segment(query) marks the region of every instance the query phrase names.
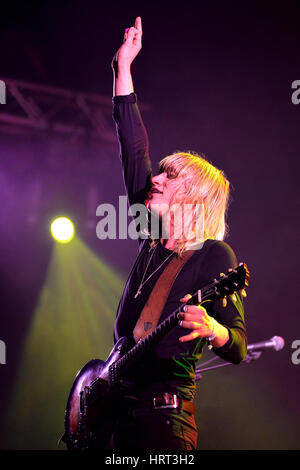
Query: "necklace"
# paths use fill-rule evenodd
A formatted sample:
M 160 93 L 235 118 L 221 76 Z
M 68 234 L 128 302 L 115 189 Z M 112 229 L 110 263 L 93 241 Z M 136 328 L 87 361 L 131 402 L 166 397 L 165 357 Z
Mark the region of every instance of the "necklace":
M 174 251 L 171 253 L 169 255 L 153 272 L 149 275 L 145 281 L 144 280 L 145 276 L 152 258 L 156 249 L 158 244 L 157 243 L 153 250 L 149 259 L 145 270 L 143 274 L 141 282 L 135 295 L 134 298 L 137 298 L 141 293 L 142 288 L 147 281 L 160 269 L 163 265 L 174 253 Z

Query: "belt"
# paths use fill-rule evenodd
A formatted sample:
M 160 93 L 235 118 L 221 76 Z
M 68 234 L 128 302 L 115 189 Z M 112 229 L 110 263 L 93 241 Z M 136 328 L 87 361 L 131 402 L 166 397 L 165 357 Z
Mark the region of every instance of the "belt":
M 192 414 L 195 412 L 195 406 L 193 401 L 185 400 L 179 397 L 175 394 L 165 392 L 157 395 L 149 400 L 140 400 L 135 397 L 129 396 L 125 397 L 127 398 L 136 400 L 135 407 L 140 408 L 145 407 L 155 409 L 178 409 L 179 411 L 183 410 L 188 412 Z

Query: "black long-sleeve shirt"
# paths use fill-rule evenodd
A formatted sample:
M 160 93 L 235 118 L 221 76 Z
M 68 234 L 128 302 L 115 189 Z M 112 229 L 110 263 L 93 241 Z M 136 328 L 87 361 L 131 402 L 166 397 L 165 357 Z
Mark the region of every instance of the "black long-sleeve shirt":
M 130 370 L 126 374 L 126 383 L 134 388 L 135 392 L 148 395 L 163 391 L 178 393 L 182 398 L 189 399 L 193 398 L 195 391 L 195 366 L 201 355 L 207 340 L 198 338 L 188 342 L 181 343 L 178 339 L 189 331 L 178 326 L 171 331 Z M 152 172 L 148 149 L 148 137 L 137 104 L 136 94 L 124 96 L 113 97 L 113 115 L 117 129 L 125 185 L 130 205 L 137 203 L 144 203 L 151 184 Z M 205 241 L 203 247 L 195 252 L 183 267 L 173 284 L 160 318 L 160 323 L 180 305 L 180 299 L 188 293 L 193 293 L 210 282 L 220 274 L 237 265 L 237 261 L 233 250 L 224 242 L 210 239 Z M 142 310 L 155 284 L 164 268 L 160 268 L 143 286 L 141 295 L 134 297 L 149 260 L 151 238 L 140 240 L 138 256 L 129 276 L 119 304 L 114 331 L 115 341 L 124 335 L 133 343 L 133 331 Z M 247 346 L 243 304 L 238 295 L 238 301 L 234 303 L 229 300 L 225 309 L 220 301 L 209 302 L 205 304 L 206 311 L 229 330 L 229 340 L 221 348 L 213 348 L 213 352 L 225 360 L 236 364 L 242 361 L 246 354 Z M 147 270 L 146 279 L 172 253 L 159 241 Z M 170 262 L 171 257 L 164 263 L 164 267 Z

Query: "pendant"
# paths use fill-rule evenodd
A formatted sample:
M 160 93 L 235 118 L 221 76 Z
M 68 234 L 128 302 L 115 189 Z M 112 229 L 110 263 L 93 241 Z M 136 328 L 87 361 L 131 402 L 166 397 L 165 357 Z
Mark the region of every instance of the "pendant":
M 141 289 L 139 288 L 134 297 L 135 298 L 137 298 L 141 293 Z

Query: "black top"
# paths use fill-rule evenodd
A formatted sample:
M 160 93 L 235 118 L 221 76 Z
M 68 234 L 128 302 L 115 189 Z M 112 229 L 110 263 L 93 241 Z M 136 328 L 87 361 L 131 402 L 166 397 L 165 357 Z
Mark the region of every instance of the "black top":
M 135 392 L 147 395 L 162 391 L 177 393 L 183 398 L 192 399 L 195 392 L 195 366 L 201 355 L 206 339 L 198 339 L 182 343 L 178 339 L 190 331 L 177 326 L 169 333 L 130 370 L 126 374 L 125 385 L 134 388 Z M 113 114 L 118 133 L 125 186 L 127 190 L 129 204 L 143 203 L 151 186 L 151 165 L 148 153 L 148 137 L 140 115 L 136 100 L 136 95 L 133 93 L 127 96 L 118 96 L 113 98 L 114 109 Z M 164 260 L 168 259 L 164 264 L 142 287 L 141 295 L 134 298 L 151 254 L 150 239 L 139 240 L 139 253 L 128 279 L 119 304 L 114 331 L 114 340 L 126 335 L 133 345 L 133 330 L 147 299 L 164 268 L 176 254 L 162 245 L 159 241 L 147 270 L 145 280 Z M 206 241 L 201 249 L 197 250 L 182 268 L 171 289 L 160 319 L 161 322 L 180 305 L 180 299 L 188 293 L 193 293 L 210 282 L 221 273 L 238 264 L 233 250 L 224 242 L 210 239 Z M 238 300 L 235 304 L 230 299 L 224 309 L 221 301 L 209 302 L 205 304 L 206 311 L 229 330 L 229 340 L 220 348 L 212 348 L 213 352 L 225 360 L 236 364 L 242 361 L 246 354 L 247 344 L 242 301 L 238 295 Z

